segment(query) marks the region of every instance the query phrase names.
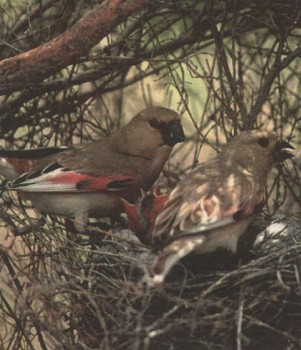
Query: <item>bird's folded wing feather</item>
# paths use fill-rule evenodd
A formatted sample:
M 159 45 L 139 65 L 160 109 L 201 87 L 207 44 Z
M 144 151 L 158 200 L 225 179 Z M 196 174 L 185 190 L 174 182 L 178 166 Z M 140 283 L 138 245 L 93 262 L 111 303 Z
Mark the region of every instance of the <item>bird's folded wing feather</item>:
M 223 191 L 218 191 L 217 187 L 214 192 L 210 190 L 210 181 L 201 183 L 197 186 L 192 187 L 189 181 L 184 185 L 177 189 L 172 193 L 169 201 L 167 201 L 162 211 L 158 217 L 155 225 L 154 238 L 158 243 L 172 240 L 181 236 L 199 233 L 208 231 L 228 225 L 251 215 L 262 206 L 264 199 L 264 192 L 254 187 L 256 183 L 245 181 L 244 186 L 240 186 L 239 181 L 233 181 L 233 186 L 223 186 Z M 194 188 L 194 191 L 189 193 L 189 188 Z
M 8 187 L 13 190 L 20 190 L 26 192 L 66 192 L 89 191 L 118 191 L 130 186 L 134 183 L 134 179 L 132 177 L 125 174 L 119 174 L 108 176 L 100 176 L 96 174 L 85 173 L 84 171 L 77 171 L 62 167 L 57 163 L 53 163 L 43 169 L 23 174 L 8 184 Z

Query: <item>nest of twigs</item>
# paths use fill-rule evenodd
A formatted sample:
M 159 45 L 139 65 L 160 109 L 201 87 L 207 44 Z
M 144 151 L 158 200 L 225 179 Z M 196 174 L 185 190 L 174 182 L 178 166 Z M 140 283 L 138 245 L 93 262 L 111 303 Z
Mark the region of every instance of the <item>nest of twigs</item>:
M 20 230 L 23 235 L 18 238 L 11 234 L 13 224 L 16 235 L 17 227 L 27 214 L 25 209 L 22 218 L 12 207 L 10 212 L 2 212 L 3 230 L 9 226 L 6 244 L 2 246 L 1 283 L 1 348 L 6 349 L 208 349 L 277 349 L 286 350 L 299 349 L 301 336 L 301 286 L 300 282 L 301 244 L 296 236 L 285 245 L 269 250 L 257 248 L 251 260 L 243 263 L 235 257 L 218 252 L 210 256 L 190 256 L 175 267 L 162 287 L 150 288 L 142 280 L 154 256 L 149 248 L 141 245 L 130 232 L 118 229 L 109 230 L 107 234 L 100 230 L 98 236 L 86 237 L 68 233 L 60 222 L 53 220 L 26 219 L 32 231 Z

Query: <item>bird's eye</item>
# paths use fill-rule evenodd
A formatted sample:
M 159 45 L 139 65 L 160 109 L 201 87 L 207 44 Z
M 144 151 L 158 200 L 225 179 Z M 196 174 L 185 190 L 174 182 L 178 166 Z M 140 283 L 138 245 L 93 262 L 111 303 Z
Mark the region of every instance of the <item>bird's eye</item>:
M 149 125 L 153 128 L 157 129 L 161 129 L 162 127 L 162 123 L 161 123 L 155 119 L 151 119 L 149 122 Z
M 268 147 L 269 143 L 269 139 L 265 138 L 259 138 L 258 143 L 260 146 L 264 148 Z

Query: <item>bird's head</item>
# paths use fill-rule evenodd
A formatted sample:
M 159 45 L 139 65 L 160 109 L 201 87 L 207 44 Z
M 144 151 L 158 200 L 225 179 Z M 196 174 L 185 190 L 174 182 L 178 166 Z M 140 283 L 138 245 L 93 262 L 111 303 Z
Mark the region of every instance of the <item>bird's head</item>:
M 270 170 L 272 166 L 294 156 L 294 148 L 291 144 L 275 135 L 276 134 L 267 131 L 249 130 L 250 131 L 245 131 L 233 138 L 224 148 L 222 152 L 223 156 L 226 161 L 229 160 L 229 165 L 232 166 L 233 162 L 237 163 L 247 170 L 255 170 L 258 174 L 262 172 L 266 173 Z
M 172 147 L 177 143 L 185 141 L 185 135 L 181 123 L 181 118 L 177 113 L 169 109 L 161 107 L 149 107 L 140 112 L 132 119 L 128 125 L 129 130 L 131 129 L 133 134 L 139 141 L 141 145 L 145 144 L 148 148 L 162 146 Z

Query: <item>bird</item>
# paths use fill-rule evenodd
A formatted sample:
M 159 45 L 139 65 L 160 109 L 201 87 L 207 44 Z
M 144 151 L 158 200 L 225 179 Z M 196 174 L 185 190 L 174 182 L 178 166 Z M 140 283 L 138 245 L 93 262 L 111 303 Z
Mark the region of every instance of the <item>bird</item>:
M 114 218 L 123 211 L 123 206 L 120 197 L 130 202 L 135 202 L 140 195 L 141 190 L 148 191 L 160 174 L 173 148 L 176 144 L 185 140 L 185 136 L 179 114 L 168 108 L 155 106 L 144 109 L 132 118 L 129 123 L 112 134 L 97 141 L 65 147 L 49 147 L 25 150 L 0 150 L 0 173 L 7 181 L 6 188 L 11 191 L 17 191 L 23 199 L 31 201 L 33 206 L 41 213 L 59 216 L 72 219 L 76 231 L 84 232 L 89 217 L 107 217 Z
M 269 131 L 250 130 L 242 132 L 230 140 L 216 157 L 198 165 L 181 179 L 172 191 L 156 219 L 152 235 L 152 242 L 156 255 L 151 270 L 146 278 L 149 285 L 157 286 L 162 284 L 172 267 L 184 257 L 193 252 L 200 254 L 210 253 L 222 249 L 236 253 L 238 239 L 251 223 L 256 213 L 261 209 L 265 202 L 265 188 L 270 171 L 274 165 L 294 156 L 294 146 Z
M 155 190 L 149 193 L 145 193 L 142 191 L 141 195 L 135 203 L 130 203 L 126 200 L 122 199 L 124 210 L 128 219 L 128 229 L 134 233 L 140 240 L 144 244 L 150 246 L 152 242 L 151 241 L 151 235 L 156 219 L 164 204 L 169 198 L 169 194 L 162 194 L 158 187 Z

